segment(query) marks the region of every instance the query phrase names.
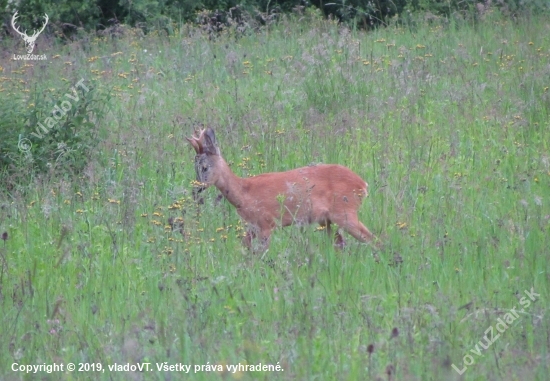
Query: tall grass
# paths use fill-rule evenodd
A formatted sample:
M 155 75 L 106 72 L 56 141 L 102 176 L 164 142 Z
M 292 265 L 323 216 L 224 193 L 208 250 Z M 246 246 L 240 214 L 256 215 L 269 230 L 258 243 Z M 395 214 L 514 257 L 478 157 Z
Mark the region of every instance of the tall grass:
M 35 179 L 25 193 L 4 192 L 0 201 L 0 231 L 8 234 L 0 244 L 0 374 L 2 379 L 36 379 L 36 375 L 11 372 L 12 364 L 75 363 L 127 364 L 152 363 L 150 372 L 87 372 L 39 373 L 39 379 L 181 379 L 180 374 L 157 371 L 156 363 L 203 365 L 251 364 L 280 364 L 283 372 L 197 372 L 191 379 L 298 379 L 347 380 L 370 379 L 407 380 L 547 379 L 549 354 L 550 153 L 550 65 L 550 24 L 543 16 L 511 21 L 489 12 L 480 23 L 431 21 L 413 27 L 394 26 L 368 33 L 358 32 L 312 17 L 301 20 L 285 20 L 258 33 L 237 35 L 229 31 L 213 39 L 187 26 L 170 36 L 125 34 L 75 42 L 73 46 L 48 46 L 48 64 L 25 65 L 7 58 L 0 60 L 2 93 L 22 95 L 36 81 L 45 87 L 64 88 L 82 78 L 112 93 L 106 135 L 79 178 L 42 176 Z M 370 194 L 360 212 L 360 219 L 385 242 L 382 252 L 349 239 L 344 252 L 336 252 L 324 233 L 313 227 L 275 230 L 269 251 L 260 256 L 246 252 L 239 243 L 244 228 L 231 204 L 217 201 L 217 191 L 209 189 L 200 209 L 192 202 L 193 154 L 185 139 L 199 121 L 215 128 L 224 157 L 240 177 L 323 162 L 347 165 L 370 184 Z M 487 350 L 474 354 L 487 330 L 514 307 L 519 312 L 525 290 L 539 294 Z M 452 366 L 462 369 L 466 354 L 474 361 L 460 377 Z

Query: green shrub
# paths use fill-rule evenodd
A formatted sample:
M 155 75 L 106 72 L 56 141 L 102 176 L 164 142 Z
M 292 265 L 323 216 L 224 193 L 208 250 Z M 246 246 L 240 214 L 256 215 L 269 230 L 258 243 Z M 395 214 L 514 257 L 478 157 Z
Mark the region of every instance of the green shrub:
M 31 96 L 16 95 L 24 92 L 0 92 L 0 171 L 7 180 L 4 184 L 10 187 L 16 184 L 23 185 L 37 173 L 58 173 L 62 172 L 79 173 L 88 162 L 94 147 L 99 143 L 101 125 L 110 97 L 110 93 L 80 81 L 74 86 L 58 90 L 42 89 L 37 86 L 31 90 Z
M 550 3 L 544 0 L 535 0 L 527 2 L 523 0 L 421 0 L 340 0 L 332 1 L 312 0 L 312 4 L 321 9 L 327 15 L 332 14 L 342 21 L 352 23 L 358 26 L 367 28 L 380 25 L 387 25 L 393 17 L 401 17 L 405 14 L 410 13 L 429 14 L 447 17 L 456 14 L 467 17 L 476 18 L 492 7 L 500 10 L 504 15 L 513 16 L 524 14 L 546 12 L 550 11 Z

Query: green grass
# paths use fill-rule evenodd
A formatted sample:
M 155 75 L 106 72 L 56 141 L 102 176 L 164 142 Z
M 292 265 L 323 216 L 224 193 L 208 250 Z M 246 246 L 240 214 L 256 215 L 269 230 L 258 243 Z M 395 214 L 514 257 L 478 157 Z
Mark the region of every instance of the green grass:
M 0 242 L 0 378 L 7 380 L 160 379 L 401 380 L 546 380 L 549 369 L 550 227 L 550 39 L 548 18 L 537 16 L 511 21 L 489 12 L 481 22 L 424 22 L 412 28 L 394 26 L 367 33 L 354 31 L 320 19 L 285 20 L 258 33 L 237 37 L 231 32 L 212 38 L 185 26 L 175 36 L 152 35 L 83 40 L 68 46 L 47 46 L 48 63 L 24 67 L 21 61 L 0 60 L 0 93 L 26 95 L 25 88 L 67 88 L 81 79 L 112 92 L 107 121 L 101 127 L 105 137 L 80 177 L 38 175 L 25 192 L 5 192 L 0 200 L 0 233 L 6 231 L 9 239 Z M 217 192 L 209 188 L 199 214 L 191 199 L 194 153 L 184 138 L 191 135 L 196 121 L 214 127 L 224 157 L 239 176 L 286 170 L 318 162 L 346 164 L 368 182 L 370 193 L 360 212 L 360 218 L 385 244 L 379 253 L 347 236 L 348 247 L 339 253 L 316 227 L 276 229 L 268 252 L 256 256 L 243 249 L 239 240 L 244 228 L 231 204 L 216 202 Z M 69 372 L 34 375 L 11 371 L 12 364 L 70 363 L 151 364 L 151 372 Z M 283 372 L 198 372 L 187 376 L 157 371 L 156 363 L 193 365 L 280 364 Z M 525 289 L 540 294 L 480 357 L 470 352 L 511 308 L 519 309 Z M 475 361 L 460 377 L 451 364 L 460 369 L 467 354 Z M 182 228 L 170 229 L 168 218 L 181 218 Z M 19 53 L 20 45 L 5 47 Z

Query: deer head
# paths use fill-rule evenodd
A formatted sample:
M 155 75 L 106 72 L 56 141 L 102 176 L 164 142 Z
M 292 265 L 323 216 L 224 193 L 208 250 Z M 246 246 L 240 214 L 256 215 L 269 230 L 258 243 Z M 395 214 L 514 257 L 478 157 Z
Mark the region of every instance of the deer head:
M 200 183 L 198 193 L 212 185 L 216 186 L 227 200 L 236 207 L 238 214 L 248 223 L 248 230 L 242 242 L 250 248 L 254 238 L 260 238 L 260 248 L 265 249 L 269 243 L 271 232 L 275 227 L 296 224 L 306 224 L 317 223 L 326 228 L 327 234 L 332 235 L 331 224 L 334 223 L 361 242 L 368 242 L 374 239 L 374 235 L 358 220 L 357 213 L 363 198 L 367 196 L 368 185 L 356 174 L 349 169 L 339 165 L 320 165 L 304 167 L 284 172 L 267 173 L 247 178 L 240 178 L 233 173 L 221 155 L 214 132 L 211 128 L 199 130 L 198 135 L 187 139 L 196 152 L 195 161 L 196 180 Z M 335 234 L 336 246 L 341 247 L 345 244 L 342 236 L 337 230 Z
M 18 28 L 15 24 L 17 17 L 18 11 L 12 16 L 11 24 L 13 28 L 18 34 L 22 36 L 25 43 L 26 49 L 29 54 L 33 52 L 36 40 L 45 28 L 49 20 L 48 14 L 45 14 L 45 20 L 44 24 L 40 30 L 38 31 L 35 30 L 32 36 L 28 36 L 26 32 L 20 32 Z
M 217 179 L 218 172 L 216 162 L 217 160 L 221 159 L 220 151 L 217 145 L 214 132 L 210 127 L 206 129 L 201 129 L 198 133 L 198 137 L 193 136 L 193 137 L 187 139 L 196 151 L 195 162 L 196 181 L 200 184 L 197 184 L 193 194 L 196 201 L 196 199 L 198 194 L 209 186 L 214 185 Z

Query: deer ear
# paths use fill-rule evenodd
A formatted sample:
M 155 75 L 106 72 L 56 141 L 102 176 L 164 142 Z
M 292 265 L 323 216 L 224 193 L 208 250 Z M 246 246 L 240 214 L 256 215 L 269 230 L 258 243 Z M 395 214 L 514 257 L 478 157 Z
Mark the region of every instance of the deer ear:
M 209 127 L 204 132 L 204 143 L 203 147 L 206 154 L 216 155 L 220 155 L 220 151 L 218 146 L 217 145 L 214 131 Z

